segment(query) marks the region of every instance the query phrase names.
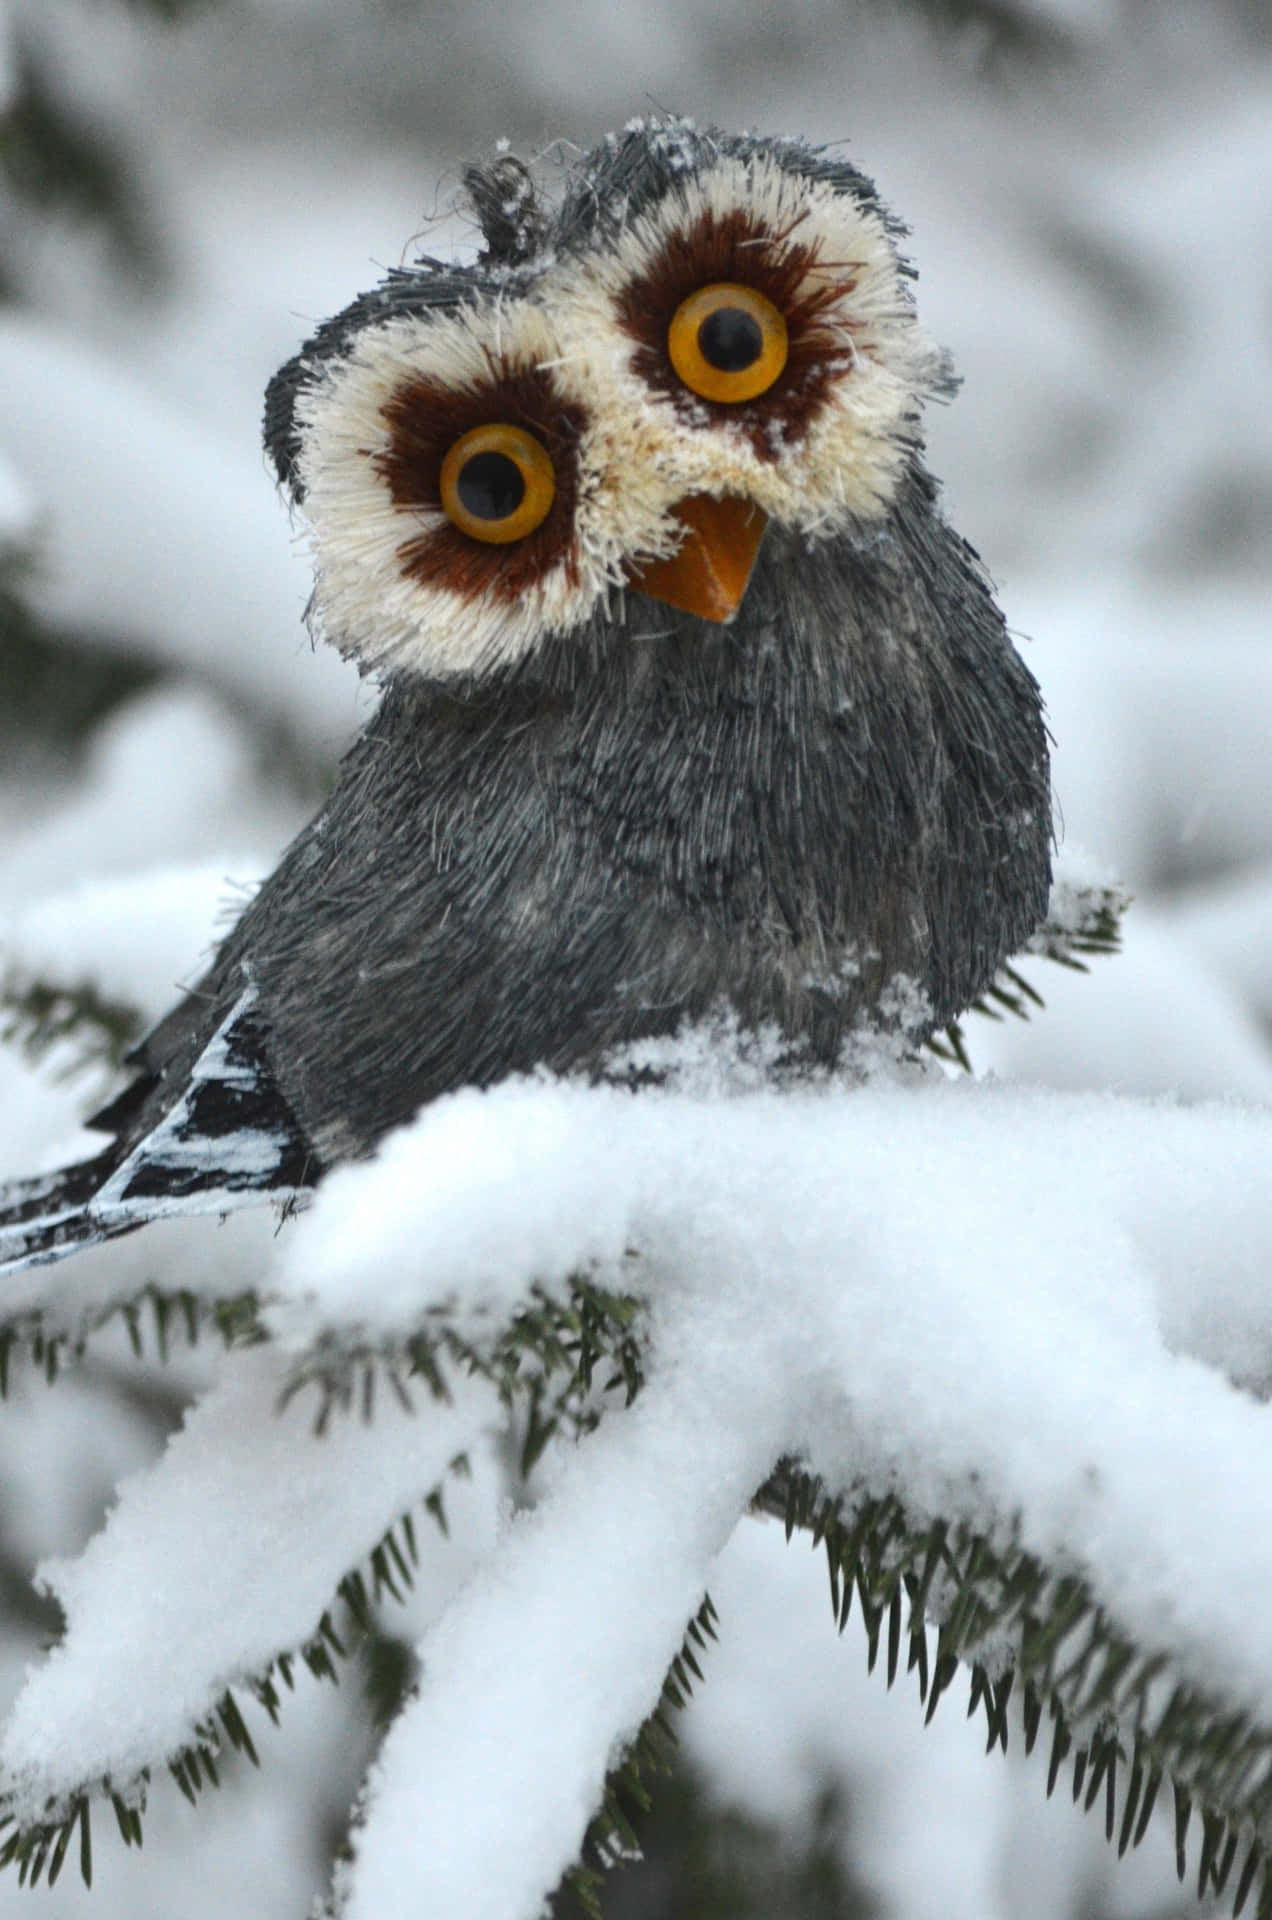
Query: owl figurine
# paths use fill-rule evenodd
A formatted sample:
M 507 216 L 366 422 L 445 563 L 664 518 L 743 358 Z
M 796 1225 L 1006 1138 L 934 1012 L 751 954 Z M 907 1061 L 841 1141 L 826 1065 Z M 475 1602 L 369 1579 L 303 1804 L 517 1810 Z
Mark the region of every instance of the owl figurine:
M 1013 648 L 976 555 L 945 521 L 921 454 L 923 400 L 953 391 L 947 364 L 919 333 L 900 226 L 853 164 L 798 140 L 735 135 L 664 117 L 632 123 L 569 170 L 552 201 L 508 155 L 464 175 L 485 243 L 474 265 L 420 258 L 324 324 L 269 384 L 265 446 L 313 541 L 315 627 L 381 685 L 379 710 L 342 763 L 332 795 L 248 905 L 206 972 L 132 1054 L 133 1080 L 90 1124 L 108 1138 L 97 1158 L 3 1193 L 0 1263 L 38 1263 L 168 1213 L 299 1198 L 335 1163 L 362 1156 L 439 1094 L 534 1069 L 602 1079 L 633 1049 L 726 1011 L 741 1032 L 775 1034 L 794 1073 L 842 1067 L 855 1037 L 904 1023 L 914 1044 L 967 1008 L 1044 917 L 1052 836 L 1047 745 L 1038 687 Z

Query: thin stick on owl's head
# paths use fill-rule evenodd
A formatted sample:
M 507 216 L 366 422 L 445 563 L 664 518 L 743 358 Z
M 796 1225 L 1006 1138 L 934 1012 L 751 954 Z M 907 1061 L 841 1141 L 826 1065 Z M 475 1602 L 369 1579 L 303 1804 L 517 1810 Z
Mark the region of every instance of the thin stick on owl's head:
M 516 266 L 530 259 L 540 247 L 549 222 L 530 171 L 517 157 L 503 152 L 490 162 L 472 162 L 464 168 L 462 180 L 486 243 L 478 257 L 481 264 Z

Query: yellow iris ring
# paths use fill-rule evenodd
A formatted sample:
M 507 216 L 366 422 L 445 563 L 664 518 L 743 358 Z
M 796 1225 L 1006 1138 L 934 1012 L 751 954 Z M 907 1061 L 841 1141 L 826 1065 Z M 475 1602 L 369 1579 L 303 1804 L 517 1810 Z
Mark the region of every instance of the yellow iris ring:
M 701 398 L 728 404 L 752 400 L 769 390 L 783 371 L 788 358 L 788 334 L 785 319 L 774 303 L 753 288 L 737 283 L 711 283 L 686 298 L 676 310 L 668 329 L 668 352 L 674 370 L 684 385 Z M 758 332 L 757 351 L 748 364 L 733 371 L 715 365 L 704 350 L 702 331 L 706 323 L 725 312 L 743 314 Z
M 537 437 L 521 428 L 501 422 L 475 427 L 453 443 L 442 461 L 439 488 L 442 508 L 454 526 L 475 539 L 492 544 L 507 544 L 520 540 L 540 526 L 551 510 L 556 490 L 554 469 L 550 456 Z M 513 463 L 524 487 L 520 500 L 511 511 L 499 517 L 488 517 L 473 511 L 461 496 L 463 470 L 480 455 L 494 455 Z

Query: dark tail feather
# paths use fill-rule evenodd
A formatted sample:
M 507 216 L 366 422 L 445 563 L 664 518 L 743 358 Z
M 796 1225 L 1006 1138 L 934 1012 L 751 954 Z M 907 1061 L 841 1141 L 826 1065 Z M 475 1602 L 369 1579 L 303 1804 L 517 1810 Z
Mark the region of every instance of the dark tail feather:
M 0 1274 L 47 1263 L 173 1214 L 224 1213 L 252 1203 L 294 1201 L 316 1180 L 320 1166 L 269 1073 L 252 993 L 243 995 L 198 1057 L 182 1090 L 140 1138 L 117 1140 L 93 1160 L 0 1189 Z
M 0 1185 L 0 1244 L 10 1230 L 43 1214 L 83 1205 L 106 1179 L 119 1158 L 118 1149 L 113 1145 L 91 1159 L 43 1174 Z
M 25 1182 L 21 1200 L 8 1204 L 20 1190 L 13 1186 L 2 1191 L 3 1206 L 0 1210 L 0 1277 L 54 1261 L 145 1223 L 141 1218 L 112 1220 L 98 1216 L 91 1201 L 103 1179 L 108 1177 L 114 1155 L 102 1155 L 99 1159 L 74 1166 L 44 1182 Z
M 119 1157 L 116 1146 L 91 1159 L 54 1172 L 0 1187 L 0 1272 L 11 1271 L 55 1257 L 100 1236 L 89 1224 L 87 1210 L 94 1195 L 114 1169 Z

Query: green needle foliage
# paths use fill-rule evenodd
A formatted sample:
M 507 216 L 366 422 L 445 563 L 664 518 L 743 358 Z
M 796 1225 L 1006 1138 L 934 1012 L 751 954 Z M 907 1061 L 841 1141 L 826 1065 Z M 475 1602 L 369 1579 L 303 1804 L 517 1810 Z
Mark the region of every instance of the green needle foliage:
M 875 1920 L 879 1904 L 852 1875 L 846 1861 L 851 1811 L 836 1788 L 828 1787 L 818 1795 L 807 1830 L 791 1837 L 735 1809 L 717 1808 L 681 1757 L 677 1757 L 648 1809 L 635 1809 L 631 1822 L 641 1856 L 620 1862 L 602 1887 L 605 1920 L 774 1920 L 774 1916 L 798 1916 L 798 1920 Z M 552 1920 L 590 1920 L 596 1909 L 583 1903 L 575 1876 L 568 1876 L 551 1903 Z
M 972 41 L 991 72 L 998 73 L 1010 66 L 1036 71 L 1038 67 L 1076 60 L 1081 46 L 1075 35 L 1043 16 L 1035 6 L 1013 4 L 1011 0 L 916 0 L 915 11 L 927 17 L 939 31 L 962 42 Z
M 1049 1752 L 1048 1793 L 1064 1778 L 1076 1802 L 1100 1816 L 1119 1853 L 1140 1843 L 1163 1792 L 1174 1798 L 1178 1871 L 1187 1871 L 1190 1834 L 1199 1894 L 1233 1892 L 1238 1913 L 1254 1894 L 1258 1920 L 1272 1916 L 1272 1730 L 1181 1675 L 1167 1650 L 1133 1644 L 1072 1570 L 1046 1565 L 1010 1536 L 992 1538 L 961 1520 L 914 1518 L 896 1493 L 832 1491 L 797 1462 L 783 1462 L 756 1497 L 756 1509 L 809 1536 L 826 1554 L 833 1617 L 841 1631 L 856 1603 L 865 1627 L 869 1668 L 881 1663 L 889 1687 L 903 1669 L 913 1675 L 930 1719 L 961 1663 L 971 1670 L 970 1711 L 984 1716 L 988 1750 L 1007 1747 L 1012 1725 L 1021 1727 L 1026 1752 L 1043 1739 Z M 435 1341 L 409 1379 L 444 1397 L 448 1367 L 477 1366 L 516 1404 L 542 1376 L 565 1370 L 552 1399 L 557 1420 L 577 1417 L 597 1381 L 639 1391 L 638 1315 L 625 1297 L 617 1305 L 586 1283 L 576 1283 L 566 1306 L 543 1301 L 483 1355 Z M 633 1856 L 655 1787 L 675 1760 L 674 1716 L 704 1674 L 700 1657 L 716 1630 L 709 1598 L 692 1620 L 657 1707 L 610 1779 L 563 1900 L 598 1916 L 605 1873 Z M 327 1679 L 378 1631 L 379 1608 L 409 1590 L 419 1553 L 413 1520 L 408 1515 L 376 1545 L 364 1566 L 347 1575 L 311 1639 L 241 1686 L 275 1720 L 298 1661 Z M 139 1844 L 149 1775 L 130 1782 L 95 1781 L 44 1820 L 10 1833 L 0 1854 L 27 1881 L 57 1874 L 79 1836 L 81 1869 L 90 1869 L 87 1803 L 98 1794 L 110 1797 L 125 1842 Z M 220 1779 L 219 1766 L 227 1747 L 256 1760 L 256 1747 L 234 1695 L 227 1695 L 168 1768 L 191 1800 Z M 322 1416 L 364 1402 L 365 1359 L 353 1390 L 330 1397 L 317 1374 Z M 423 1504 L 437 1524 L 446 1525 L 440 1487 Z
M 797 1463 L 783 1463 L 756 1499 L 758 1508 L 809 1534 L 826 1552 L 832 1607 L 841 1632 L 857 1599 L 866 1632 L 871 1671 L 883 1650 L 887 1685 L 894 1684 L 903 1652 L 930 1719 L 961 1663 L 971 1668 L 970 1713 L 984 1713 L 988 1751 L 1007 1747 L 1012 1696 L 1020 1705 L 1027 1754 L 1045 1730 L 1050 1749 L 1047 1792 L 1067 1773 L 1074 1801 L 1103 1813 L 1106 1836 L 1122 1853 L 1142 1840 L 1164 1783 L 1174 1799 L 1177 1871 L 1185 1878 L 1189 1830 L 1201 1829 L 1196 1855 L 1197 1893 L 1223 1895 L 1235 1877 L 1234 1913 L 1239 1914 L 1257 1885 L 1257 1920 L 1272 1917 L 1272 1729 L 1181 1676 L 1165 1649 L 1135 1646 L 1073 1573 L 1045 1565 L 1014 1542 L 991 1540 L 963 1523 L 913 1520 L 896 1494 L 833 1494 Z M 937 1627 L 935 1655 L 929 1653 L 927 1626 Z
M 89 983 L 61 988 L 14 973 L 0 977 L 0 1042 L 19 1046 L 29 1059 L 38 1060 L 57 1046 L 65 1046 L 69 1057 L 64 1059 L 61 1070 L 67 1078 L 84 1066 L 102 1064 L 117 1068 L 139 1033 L 140 1023 L 135 1008 L 102 995 Z
M 314 1384 L 320 1392 L 319 1429 L 338 1411 L 357 1409 L 369 1419 L 380 1383 L 409 1406 L 413 1378 L 442 1393 L 447 1362 L 491 1378 L 522 1427 L 522 1469 L 527 1474 L 563 1419 L 583 1428 L 599 1418 L 594 1387 L 632 1399 L 641 1382 L 637 1252 L 632 1250 L 632 1292 L 614 1293 L 576 1275 L 564 1303 L 545 1290 L 485 1350 L 460 1339 L 438 1311 L 407 1338 L 379 1349 L 346 1345 L 335 1339 L 319 1345 L 297 1368 L 292 1391 Z M 245 1286 L 218 1300 L 147 1282 L 132 1295 L 99 1304 L 78 1321 L 51 1320 L 35 1306 L 0 1322 L 0 1396 L 6 1391 L 10 1360 L 24 1353 L 53 1380 L 67 1355 L 80 1355 L 93 1336 L 123 1316 L 137 1357 L 150 1348 L 165 1360 L 170 1330 L 180 1328 L 192 1343 L 204 1327 L 214 1328 L 229 1344 L 262 1338 L 257 1294 Z M 37 1060 L 58 1044 L 69 1052 L 68 1071 L 90 1064 L 118 1065 L 141 1031 L 136 1010 L 103 997 L 90 986 L 35 981 L 12 969 L 0 973 L 0 1041 L 20 1045 Z M 1090 957 L 1116 952 L 1127 898 L 1112 886 L 1091 886 L 1065 901 L 1063 914 L 1040 927 L 1027 950 L 1066 967 L 1085 970 Z M 1027 1017 L 1044 999 L 1016 968 L 1005 967 L 975 1011 L 992 1018 Z M 932 1053 L 971 1070 L 962 1026 L 956 1023 L 928 1043 Z
M 337 1684 L 343 1663 L 377 1645 L 382 1636 L 378 1612 L 388 1599 L 400 1604 L 412 1587 L 420 1555 L 415 1519 L 409 1512 L 384 1534 L 361 1567 L 354 1568 L 340 1581 L 334 1605 L 323 1613 L 313 1635 L 296 1650 L 281 1651 L 265 1670 L 239 1683 L 239 1692 L 250 1696 L 277 1726 L 286 1694 L 294 1691 L 298 1668 L 303 1665 L 314 1677 Z M 127 1783 L 105 1779 L 87 1784 L 66 1804 L 49 1808 L 46 1819 L 18 1828 L 0 1799 L 0 1834 L 11 1828 L 0 1847 L 0 1869 L 14 1865 L 21 1885 L 54 1884 L 77 1837 L 80 1874 L 88 1886 L 92 1878 L 91 1806 L 95 1799 L 109 1799 L 124 1845 L 140 1847 L 151 1775 L 149 1768 Z M 236 1694 L 227 1690 L 207 1719 L 195 1727 L 191 1741 L 168 1759 L 168 1771 L 185 1797 L 195 1805 L 206 1788 L 219 1786 L 227 1752 L 243 1755 L 254 1767 L 260 1764 L 257 1748 Z M 421 1503 L 435 1524 L 445 1531 L 444 1489 L 439 1485 Z M 465 1455 L 452 1460 L 450 1474 L 461 1477 L 470 1471 Z
M 151 1281 L 131 1296 L 95 1305 L 73 1323 L 50 1325 L 39 1311 L 21 1312 L 0 1326 L 0 1398 L 7 1397 L 14 1360 L 40 1369 L 51 1387 L 69 1366 L 83 1357 L 90 1340 L 117 1321 L 123 1323 L 134 1359 L 167 1363 L 178 1340 L 186 1347 L 195 1347 L 205 1332 L 219 1338 L 225 1347 L 255 1344 L 266 1338 L 259 1319 L 259 1297 L 249 1290 L 212 1299 L 181 1288 L 166 1289 Z
M 161 670 L 138 652 L 84 643 L 51 625 L 34 611 L 28 600 L 38 564 L 26 551 L 0 550 L 0 743 L 30 748 L 33 742 L 46 757 L 79 750 L 102 719 L 123 702 L 160 681 Z
M 1123 1641 L 1080 1583 L 947 1524 L 912 1526 L 896 1498 L 845 1500 L 788 1464 L 762 1489 L 756 1504 L 825 1545 L 836 1616 L 842 1628 L 855 1592 L 866 1621 L 872 1668 L 884 1644 L 888 1682 L 895 1678 L 903 1644 L 931 1713 L 961 1659 L 972 1664 L 974 1705 L 985 1712 L 990 1745 L 1007 1743 L 1007 1702 L 1018 1687 L 1029 1747 L 1050 1716 L 1053 1785 L 1065 1760 L 1086 1806 L 1100 1802 L 1122 1849 L 1141 1838 L 1164 1778 L 1181 1794 L 1181 1849 L 1193 1799 L 1202 1811 L 1201 1885 L 1225 1887 L 1246 1841 L 1237 1889 L 1244 1900 L 1258 1875 L 1272 1801 L 1258 1786 L 1272 1736 L 1179 1686 L 1159 1714 L 1156 1699 L 1166 1662 Z M 286 1397 L 313 1389 L 317 1433 L 336 1417 L 372 1418 L 382 1388 L 413 1408 L 417 1392 L 444 1400 L 457 1370 L 493 1383 L 518 1437 L 520 1471 L 527 1475 L 555 1432 L 587 1433 L 611 1402 L 631 1403 L 644 1383 L 645 1340 L 633 1250 L 633 1291 L 616 1292 L 576 1274 L 560 1296 L 544 1289 L 485 1345 L 459 1336 L 440 1309 L 405 1339 L 377 1349 L 322 1342 L 296 1369 Z M 50 1383 L 100 1329 L 122 1316 L 135 1352 L 166 1358 L 174 1333 L 189 1344 L 211 1329 L 228 1344 L 263 1340 L 257 1295 L 245 1289 L 219 1300 L 152 1285 L 92 1312 L 79 1326 L 47 1326 L 34 1309 L 0 1329 L 0 1389 L 15 1349 L 43 1368 Z M 702 1674 L 698 1656 L 715 1630 L 709 1598 L 692 1621 L 653 1714 L 610 1779 L 563 1899 L 597 1917 L 605 1873 L 638 1851 L 637 1828 L 674 1759 L 673 1718 Z M 373 1549 L 365 1568 L 350 1571 L 310 1641 L 242 1684 L 274 1720 L 299 1659 L 317 1676 L 334 1680 L 351 1650 L 375 1641 L 379 1607 L 409 1590 L 418 1547 L 409 1515 Z M 137 1031 L 135 1015 L 92 994 L 10 981 L 0 998 L 5 1035 L 36 1053 L 75 1038 L 87 1057 L 117 1060 Z M 71 1803 L 8 1835 L 0 1850 L 0 1865 L 15 1865 L 23 1883 L 56 1878 L 76 1844 L 81 1873 L 91 1876 L 90 1802 L 109 1797 L 125 1844 L 139 1844 L 149 1776 L 86 1783 Z M 1123 902 L 1112 890 L 1097 888 L 1065 905 L 1063 916 L 1039 931 L 1032 948 L 1061 965 L 1084 967 L 1090 955 L 1114 950 Z M 187 1798 L 216 1783 L 226 1749 L 258 1757 L 236 1696 L 230 1693 L 167 1766 Z M 1006 969 L 981 1010 L 1025 1016 L 1040 996 L 1015 970 Z M 446 1516 L 440 1487 L 423 1504 L 443 1528 Z M 930 1664 L 924 1622 L 938 1623 L 937 1651 Z M 1272 1916 L 1272 1896 L 1263 1882 L 1259 1920 Z
M 40 217 L 55 216 L 95 227 L 106 236 L 119 263 L 135 278 L 151 282 L 160 275 L 161 253 L 157 237 L 142 210 L 142 195 L 123 147 L 109 131 L 84 119 L 51 81 L 30 45 L 19 34 L 16 45 L 17 83 L 12 103 L 0 119 L 0 175 L 19 204 Z M 16 297 L 18 288 L 0 283 L 0 297 Z
M 1142 1841 L 1156 1805 L 1173 1802 L 1179 1874 L 1192 1862 L 1199 1892 L 1224 1894 L 1272 1919 L 1272 1730 L 1179 1677 L 1165 1651 L 1133 1645 L 1072 1571 L 1043 1565 L 1008 1536 L 989 1538 L 955 1519 L 910 1515 L 895 1494 L 827 1488 L 799 1462 L 784 1462 L 757 1495 L 756 1507 L 818 1544 L 826 1557 L 834 1619 L 841 1630 L 855 1604 L 865 1624 L 868 1661 L 888 1682 L 911 1673 L 930 1718 L 961 1663 L 971 1670 L 971 1711 L 982 1715 L 990 1750 L 1017 1729 L 1027 1750 L 1046 1742 L 1049 1793 L 1063 1782 L 1122 1852 Z M 675 1715 L 702 1678 L 716 1617 L 705 1598 L 664 1683 L 658 1707 L 608 1781 L 577 1867 L 556 1897 L 556 1920 L 635 1913 L 625 1886 L 634 1851 L 660 1852 L 669 1825 L 694 1857 L 676 1870 L 675 1920 L 748 1920 L 784 1910 L 817 1920 L 866 1915 L 862 1891 L 847 1883 L 828 1802 L 804 1857 L 779 1872 L 769 1838 L 738 1822 L 726 1830 L 675 1763 Z M 642 1386 L 646 1354 L 634 1262 L 631 1291 L 613 1292 L 577 1275 L 560 1296 L 546 1292 L 485 1346 L 458 1337 L 439 1314 L 391 1350 L 320 1349 L 297 1372 L 292 1391 L 313 1391 L 317 1427 L 339 1416 L 372 1418 L 382 1390 L 408 1402 L 447 1394 L 456 1370 L 480 1374 L 498 1388 L 527 1474 L 555 1433 L 587 1433 L 609 1403 L 631 1402 Z M 77 223 L 97 230 L 135 286 L 159 275 L 162 255 L 121 130 L 88 120 L 27 45 L 19 44 L 18 90 L 0 122 L 0 181 L 23 221 Z M 195 1802 L 238 1752 L 257 1764 L 251 1704 L 276 1721 L 301 1665 L 331 1681 L 359 1654 L 380 1725 L 402 1700 L 411 1661 L 385 1632 L 384 1609 L 410 1589 L 419 1552 L 416 1517 L 404 1515 L 345 1577 L 310 1638 L 236 1684 L 167 1764 L 180 1790 Z M 106 713 L 162 676 L 162 668 L 51 628 L 29 606 L 29 560 L 0 553 L 0 742 L 21 741 L 48 756 L 76 752 Z M 98 1334 L 122 1318 L 136 1356 L 161 1359 L 209 1333 L 229 1345 L 265 1339 L 257 1293 L 240 1286 L 218 1299 L 155 1282 L 71 1321 L 33 1308 L 0 1324 L 0 1393 L 12 1362 L 35 1365 L 55 1384 Z M 0 1042 L 115 1068 L 140 1028 L 136 1012 L 81 982 L 34 980 L 0 971 Z M 21 1831 L 0 1811 L 0 1858 L 27 1884 L 56 1880 L 70 1858 L 92 1883 L 91 1803 L 108 1799 L 125 1845 L 140 1845 L 150 1774 L 131 1781 L 88 1781 L 72 1800 Z M 1082 56 L 1078 41 L 1017 0 L 911 0 L 911 8 L 999 75 L 1026 73 Z M 1034 937 L 1029 951 L 1071 968 L 1116 948 L 1123 898 L 1097 886 Z M 1028 1018 L 1042 998 L 1019 968 L 1004 968 L 977 1012 Z M 116 0 L 163 31 L 217 6 L 219 0 Z M 1265 0 L 1225 0 L 1224 11 L 1262 43 L 1271 32 Z M 968 1066 L 962 1026 L 955 1024 L 932 1050 Z M 446 1528 L 445 1487 L 435 1487 L 420 1503 L 434 1524 Z M 23 298 L 20 269 L 0 270 L 0 300 Z M 646 1884 L 639 1901 L 642 1920 L 657 1914 Z
M 333 1415 L 356 1412 L 371 1420 L 382 1380 L 408 1412 L 416 1409 L 411 1385 L 420 1382 L 435 1399 L 449 1399 L 448 1375 L 454 1370 L 490 1381 L 519 1431 L 519 1469 L 527 1478 L 549 1440 L 561 1427 L 576 1434 L 591 1430 L 600 1418 L 603 1398 L 621 1392 L 623 1404 L 630 1404 L 643 1384 L 644 1335 L 639 1297 L 601 1287 L 585 1274 L 570 1278 L 564 1297 L 536 1288 L 532 1305 L 520 1311 L 486 1346 L 458 1335 L 447 1323 L 444 1309 L 429 1314 L 427 1324 L 398 1346 L 342 1348 L 335 1340 L 322 1343 L 296 1368 L 287 1397 L 313 1386 L 319 1394 L 314 1430 L 322 1434 Z
M 1031 937 L 1021 956 L 1041 957 L 1074 971 L 1087 972 L 1089 959 L 1117 953 L 1121 939 L 1121 922 L 1130 899 L 1119 887 L 1103 882 L 1065 890 L 1059 902 L 1053 901 L 1051 914 Z M 1045 998 L 1017 968 L 1009 963 L 1000 968 L 992 985 L 969 1011 L 999 1021 L 1007 1014 L 1024 1020 L 1045 1007 Z M 929 1050 L 939 1058 L 968 1072 L 973 1070 L 962 1023 L 955 1020 L 928 1041 Z
M 579 1863 L 566 1875 L 565 1887 L 589 1920 L 603 1920 L 602 1891 L 606 1875 L 621 1863 L 642 1857 L 635 1823 L 654 1806 L 653 1783 L 665 1780 L 673 1771 L 677 1745 L 673 1716 L 685 1707 L 695 1684 L 704 1678 L 697 1654 L 707 1652 L 708 1642 L 716 1637 L 716 1613 L 708 1594 L 689 1623 L 684 1641 L 665 1678 L 657 1706 L 616 1768 L 607 1779 L 601 1804 L 587 1829 Z

